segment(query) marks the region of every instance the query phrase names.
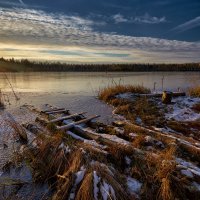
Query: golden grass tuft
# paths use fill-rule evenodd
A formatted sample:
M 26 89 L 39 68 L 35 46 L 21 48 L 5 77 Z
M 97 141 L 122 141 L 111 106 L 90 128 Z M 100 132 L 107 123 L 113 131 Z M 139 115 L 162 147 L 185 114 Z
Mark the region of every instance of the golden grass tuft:
M 86 174 L 79 189 L 75 198 L 75 200 L 92 200 L 94 199 L 93 194 L 93 187 L 94 189 L 93 182 L 93 173 L 91 172 L 87 174 Z
M 134 93 L 139 93 L 141 94 L 150 93 L 150 90 L 142 86 L 126 85 L 119 85 L 121 84 L 114 86 L 109 86 L 101 90 L 100 89 L 99 95 L 99 99 L 104 100 L 102 101 L 108 102 L 114 98 L 115 98 L 116 95 L 122 93 L 129 93 L 127 92 Z
M 176 148 L 173 144 L 173 146 L 171 146 L 167 149 L 160 153 L 159 157 L 157 159 L 156 169 L 155 178 L 158 182 L 160 185 L 159 192 L 158 190 L 158 195 L 160 198 L 161 199 L 166 200 L 170 200 L 174 199 L 175 196 L 172 183 L 173 183 L 173 174 L 176 168 L 176 163 L 174 159 L 174 157 L 176 152 Z
M 166 200 L 170 200 L 174 199 L 173 194 L 171 188 L 171 184 L 169 179 L 167 178 L 163 178 L 162 181 L 160 188 L 159 195 L 160 199 Z
M 38 145 L 37 153 L 33 159 L 31 163 L 32 168 L 34 169 L 33 174 L 35 181 L 40 181 L 42 182 L 47 181 L 58 174 L 63 173 L 63 172 L 68 165 L 68 160 L 69 155 L 66 155 L 63 148 L 60 148 L 61 143 L 65 144 L 64 143 L 62 139 L 59 135 L 56 135 L 52 137 L 46 137 L 43 135 L 39 137 L 40 142 Z
M 70 166 L 66 168 L 66 170 L 63 175 L 63 176 L 67 176 L 66 177 L 71 173 L 73 173 L 79 170 L 81 166 L 85 163 L 84 156 L 82 150 L 78 150 L 74 151 L 70 156 L 69 163 Z
M 136 137 L 133 142 L 133 146 L 136 148 L 141 148 L 144 144 L 146 142 L 145 135 L 140 135 L 136 136 Z
M 189 95 L 193 97 L 200 97 L 200 86 L 198 86 L 196 87 L 190 88 L 189 91 Z

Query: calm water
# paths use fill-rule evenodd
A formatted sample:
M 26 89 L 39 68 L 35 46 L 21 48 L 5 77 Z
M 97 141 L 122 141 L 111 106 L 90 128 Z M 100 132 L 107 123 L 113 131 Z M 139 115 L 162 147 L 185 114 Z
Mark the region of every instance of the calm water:
M 8 93 L 11 104 L 6 107 L 11 108 L 16 107 L 25 103 L 39 105 L 47 103 L 59 106 L 64 106 L 75 112 L 86 111 L 90 114 L 101 114 L 103 121 L 109 121 L 112 109 L 95 98 L 97 96 L 99 89 L 109 85 L 119 84 L 134 84 L 143 85 L 152 89 L 154 88 L 154 84 L 156 81 L 156 90 L 161 90 L 162 86 L 162 78 L 164 89 L 173 90 L 180 88 L 185 91 L 187 88 L 200 83 L 200 72 L 174 72 L 168 73 L 159 72 L 149 73 L 145 72 L 137 73 L 139 72 L 111 73 L 62 73 L 45 73 L 7 73 L 8 78 L 12 85 L 16 94 L 20 97 L 20 101 L 15 101 L 14 95 L 12 93 Z M 3 73 L 0 73 L 0 87 L 3 92 L 7 92 L 12 91 Z
M 99 90 L 99 88 L 118 83 L 125 84 L 136 84 L 143 85 L 152 89 L 155 81 L 156 83 L 156 89 L 162 89 L 162 78 L 164 78 L 164 89 L 176 90 L 179 87 L 185 89 L 200 82 L 200 72 L 164 72 L 155 72 L 151 73 L 147 72 L 134 72 L 112 73 L 81 73 L 77 72 L 73 73 L 71 72 L 49 73 L 44 72 L 40 73 L 6 73 L 15 90 L 19 92 L 45 92 L 68 93 L 82 95 L 92 95 Z M 2 73 L 0 73 L 0 88 L 3 88 L 5 90 L 10 90 L 9 84 Z

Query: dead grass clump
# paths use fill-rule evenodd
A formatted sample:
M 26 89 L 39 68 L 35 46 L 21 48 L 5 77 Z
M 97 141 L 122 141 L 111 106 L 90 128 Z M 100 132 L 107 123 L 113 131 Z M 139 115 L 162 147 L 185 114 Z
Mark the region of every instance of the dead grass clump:
M 167 200 L 169 200 L 174 199 L 172 190 L 171 189 L 171 184 L 169 178 L 163 178 L 162 181 L 160 189 L 160 194 L 159 192 L 160 199 Z
M 125 133 L 135 133 L 140 134 L 144 134 L 147 132 L 145 130 L 139 127 L 132 124 L 126 124 L 124 127 Z
M 75 200 L 92 200 L 94 199 L 93 195 L 94 197 L 93 192 L 94 194 L 93 189 L 94 189 L 93 182 L 93 174 L 91 171 L 90 173 L 86 174 L 82 183 L 77 193 Z
M 196 87 L 190 88 L 189 91 L 189 95 L 193 97 L 200 97 L 200 86 L 198 86 Z
M 174 158 L 176 151 L 176 147 L 174 146 L 172 146 L 162 152 L 160 154 L 157 160 L 156 169 L 155 178 L 160 186 L 158 194 L 159 198 L 165 200 L 169 200 L 174 199 L 176 195 L 174 193 L 172 184 L 174 180 L 174 178 L 173 174 L 176 168 L 176 161 L 175 163 Z
M 84 159 L 84 155 L 81 149 L 74 151 L 70 156 L 70 157 L 68 160 L 68 164 L 65 169 L 63 173 L 57 173 L 57 189 L 53 197 L 53 200 L 61 200 L 68 199 L 70 191 L 72 188 L 76 178 L 75 175 L 75 173 L 79 171 L 81 167 L 82 166 L 83 166 L 85 162 Z
M 118 170 L 124 170 L 126 168 L 126 164 L 125 157 L 130 155 L 134 154 L 134 147 L 117 144 L 115 146 L 114 144 L 110 144 L 108 148 L 109 149 L 105 149 L 109 152 L 108 159 L 108 161 L 112 163 L 117 163 L 117 166 Z
M 150 93 L 150 90 L 142 86 L 126 85 L 119 85 L 121 84 L 114 86 L 109 86 L 103 89 L 99 92 L 99 99 L 104 100 L 102 101 L 108 102 L 112 99 L 115 98 L 116 95 L 122 93 L 129 93 L 127 92 L 134 93 L 138 93 L 142 94 L 146 93 Z
M 32 160 L 31 165 L 34 170 L 34 177 L 35 181 L 39 181 L 44 182 L 42 181 L 47 181 L 56 176 L 56 174 L 63 173 L 63 172 L 68 164 L 68 159 L 69 155 L 67 154 L 64 142 L 63 142 L 61 137 L 57 136 L 53 136 L 55 137 L 45 137 L 41 140 L 37 150 L 38 152 L 34 159 Z
M 144 145 L 146 141 L 145 137 L 147 136 L 144 135 L 140 135 L 136 136 L 136 137 L 133 142 L 133 146 L 136 148 L 140 148 Z
M 105 193 L 108 195 L 108 199 L 112 200 L 113 199 L 127 200 L 134 199 L 134 197 L 133 196 L 128 194 L 126 188 L 127 188 L 126 184 L 126 180 L 124 176 L 123 178 L 117 171 L 113 169 L 111 170 L 110 168 L 103 164 L 96 162 L 94 166 L 92 168 L 97 174 L 97 176 L 101 179 L 99 182 L 100 189 L 101 193 Z M 108 190 L 107 186 L 106 188 L 107 183 L 111 187 L 109 191 Z M 99 199 L 103 199 L 102 198 L 101 194 Z M 112 191 L 111 189 L 112 187 Z
M 127 115 L 131 110 L 130 108 L 131 108 L 130 104 L 125 104 L 127 105 L 118 106 L 115 111 L 115 114 Z
M 150 125 L 154 125 L 159 123 L 160 124 L 162 123 L 163 113 L 157 108 L 156 104 L 148 99 L 149 98 L 143 97 L 139 97 L 141 98 L 137 98 L 133 103 L 132 108 L 132 114 L 135 115 L 135 120 L 138 116 L 142 121 L 143 123 L 150 126 Z
M 124 99 L 114 98 L 110 100 L 109 103 L 115 107 L 122 106 L 129 104 L 129 101 L 128 101 Z
M 63 175 L 63 176 L 67 176 L 71 173 L 73 173 L 79 170 L 81 167 L 85 162 L 85 157 L 83 152 L 82 149 L 78 149 L 80 150 L 77 150 L 70 155 L 69 163 L 70 165 L 66 170 Z

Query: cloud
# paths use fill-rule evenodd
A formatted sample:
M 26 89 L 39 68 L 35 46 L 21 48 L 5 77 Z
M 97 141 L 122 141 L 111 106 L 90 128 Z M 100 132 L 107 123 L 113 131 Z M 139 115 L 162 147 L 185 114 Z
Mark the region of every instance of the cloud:
M 146 14 L 142 16 L 138 16 L 134 18 L 133 22 L 138 23 L 154 24 L 164 23 L 166 22 L 166 18 L 164 17 L 158 18 L 160 17 L 150 16 L 147 12 Z
M 21 0 L 18 1 L 24 6 L 26 4 Z
M 119 14 L 115 14 L 117 15 L 113 15 L 112 17 L 116 24 L 117 23 L 128 22 L 128 18 L 127 20 L 123 15 Z
M 116 24 L 121 23 L 127 23 L 144 24 L 158 24 L 167 22 L 166 18 L 164 17 L 158 18 L 160 17 L 150 16 L 147 12 L 145 15 L 141 16 L 131 17 L 127 18 L 120 14 L 113 15 L 111 18 L 115 21 Z
M 31 59 L 43 59 L 60 60 L 82 62 L 151 62 L 170 62 L 177 60 L 184 62 L 200 60 L 199 56 L 200 50 L 200 43 L 196 42 L 187 42 L 161 39 L 146 37 L 135 37 L 122 35 L 118 35 L 114 33 L 107 33 L 95 31 L 93 28 L 98 22 L 78 16 L 51 13 L 47 13 L 41 10 L 18 8 L 0 8 L 0 22 L 1 26 L 0 33 L 0 47 L 6 46 L 0 51 L 0 55 L 4 55 L 8 57 L 27 57 Z M 7 51 L 4 49 L 15 49 L 15 45 L 18 49 L 14 51 Z M 29 54 L 27 49 L 30 49 L 31 54 Z M 76 49 L 75 55 L 72 49 Z
M 199 16 L 195 18 L 182 24 L 178 26 L 171 30 L 174 32 L 184 32 L 186 31 L 197 27 L 200 26 L 200 16 Z

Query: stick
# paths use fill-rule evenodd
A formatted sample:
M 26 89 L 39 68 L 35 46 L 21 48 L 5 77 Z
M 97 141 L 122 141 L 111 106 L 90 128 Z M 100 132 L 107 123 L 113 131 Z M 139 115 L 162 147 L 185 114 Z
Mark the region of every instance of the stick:
M 88 113 L 86 112 L 80 112 L 82 113 L 77 113 L 70 115 L 59 118 L 49 121 L 49 123 L 53 123 L 61 121 L 75 117 L 81 115 Z
M 57 127 L 58 130 L 68 130 L 72 128 L 77 125 L 84 123 L 86 123 L 92 120 L 100 117 L 100 115 L 96 115 L 91 117 L 90 117 L 86 119 L 81 120 L 76 122 L 65 125 L 66 126 Z

